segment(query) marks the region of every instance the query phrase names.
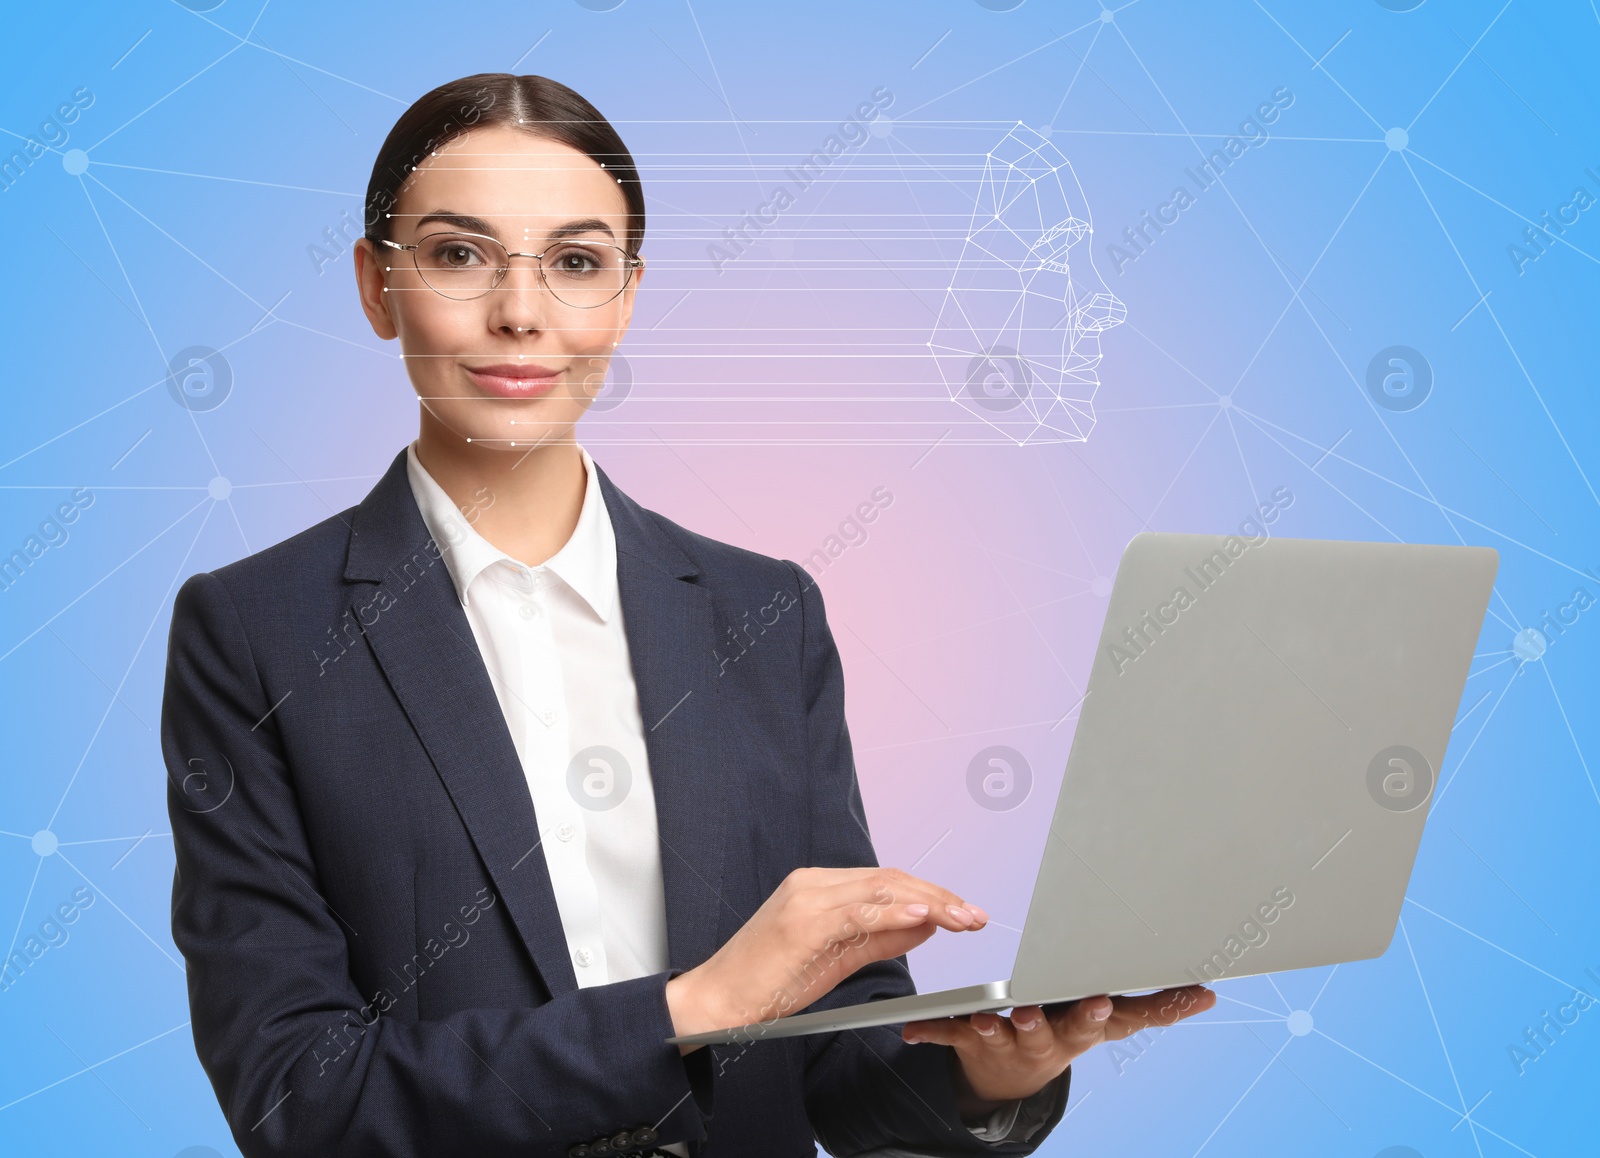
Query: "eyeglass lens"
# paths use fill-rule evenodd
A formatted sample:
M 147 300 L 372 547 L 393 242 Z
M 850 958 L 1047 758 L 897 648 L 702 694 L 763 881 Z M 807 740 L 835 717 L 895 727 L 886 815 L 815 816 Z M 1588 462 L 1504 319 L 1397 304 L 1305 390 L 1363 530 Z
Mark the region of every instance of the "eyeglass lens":
M 462 300 L 478 297 L 497 287 L 510 265 L 506 248 L 493 239 L 476 235 L 443 232 L 423 237 L 413 254 L 419 274 L 430 287 L 446 297 Z M 546 286 L 560 302 L 580 309 L 603 305 L 621 293 L 631 273 L 622 250 L 607 244 L 574 240 L 555 243 L 546 250 L 539 261 Z

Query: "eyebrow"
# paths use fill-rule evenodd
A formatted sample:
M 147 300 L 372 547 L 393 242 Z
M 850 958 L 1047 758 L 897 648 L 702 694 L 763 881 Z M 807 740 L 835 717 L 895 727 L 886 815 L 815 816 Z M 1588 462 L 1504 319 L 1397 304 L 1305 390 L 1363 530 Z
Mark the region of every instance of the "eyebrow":
M 483 234 L 499 239 L 498 235 L 488 222 L 479 217 L 455 213 L 441 209 L 422 215 L 416 222 L 417 228 L 430 221 L 440 221 L 465 231 Z M 597 217 L 569 221 L 552 229 L 547 236 L 547 240 L 558 240 L 562 238 L 590 232 L 603 232 L 615 240 L 615 233 L 607 223 Z

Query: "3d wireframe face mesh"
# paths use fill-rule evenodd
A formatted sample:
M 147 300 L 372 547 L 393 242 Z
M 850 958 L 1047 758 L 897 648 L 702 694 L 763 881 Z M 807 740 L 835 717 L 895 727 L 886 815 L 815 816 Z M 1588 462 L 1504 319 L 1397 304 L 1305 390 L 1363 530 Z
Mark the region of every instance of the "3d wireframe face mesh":
M 1093 233 L 1091 214 L 1070 162 L 1047 138 L 1019 123 L 986 156 L 968 233 L 940 310 L 929 347 L 952 398 L 1015 443 L 1083 441 L 1094 427 L 1101 333 L 1125 320 L 1126 307 L 1101 279 L 1084 238 Z

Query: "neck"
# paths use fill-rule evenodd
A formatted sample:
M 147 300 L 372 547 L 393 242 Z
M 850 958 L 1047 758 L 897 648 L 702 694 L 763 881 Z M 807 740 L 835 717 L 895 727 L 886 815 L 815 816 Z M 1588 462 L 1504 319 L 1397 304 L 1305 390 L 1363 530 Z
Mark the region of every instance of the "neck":
M 445 426 L 423 406 L 416 452 L 419 461 L 488 543 L 529 566 L 540 565 L 560 550 L 573 534 L 581 512 L 587 479 L 574 432 L 529 450 L 471 443 Z

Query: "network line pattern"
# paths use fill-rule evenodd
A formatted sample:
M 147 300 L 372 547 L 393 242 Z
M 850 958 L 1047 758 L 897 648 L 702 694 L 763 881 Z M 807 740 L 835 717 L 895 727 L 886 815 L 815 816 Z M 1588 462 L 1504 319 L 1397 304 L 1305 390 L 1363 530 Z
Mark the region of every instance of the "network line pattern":
M 582 439 L 627 491 L 689 528 L 801 563 L 821 580 L 848 678 L 851 735 L 878 856 L 979 900 L 996 918 L 980 939 L 936 938 L 911 956 L 922 989 L 1007 975 L 1120 549 L 1139 530 L 1223 531 L 1269 507 L 1272 535 L 1494 545 L 1502 563 L 1393 945 L 1376 961 L 1217 982 L 1217 1008 L 1179 1026 L 1094 1050 L 1076 1064 L 1068 1116 L 1038 1153 L 1552 1157 L 1591 1150 L 1600 1043 L 1600 902 L 1596 899 L 1600 658 L 1599 360 L 1600 12 L 1590 0 L 1367 0 L 1312 10 L 1262 0 L 819 5 L 770 26 L 730 0 L 584 0 L 497 19 L 494 42 L 417 36 L 438 10 L 401 0 L 352 36 L 278 0 L 177 0 L 157 7 L 94 6 L 67 30 L 40 8 L 5 18 L 19 54 L 0 99 L 0 209 L 11 239 L 9 420 L 0 436 L 0 681 L 11 755 L 0 799 L 0 1035 L 0 1151 L 207 1157 L 238 1152 L 192 1047 L 183 962 L 168 933 L 173 863 L 158 737 L 164 635 L 178 584 L 348 510 L 415 431 L 415 404 L 396 348 L 376 341 L 355 307 L 349 258 L 373 151 L 399 112 L 441 77 L 498 68 L 557 76 L 597 101 L 640 160 L 651 219 L 637 313 Z M 998 759 L 1020 789 L 999 807 L 970 784 Z M 597 44 L 639 68 L 584 71 Z M 1335 832 L 1317 864 L 1349 851 Z

